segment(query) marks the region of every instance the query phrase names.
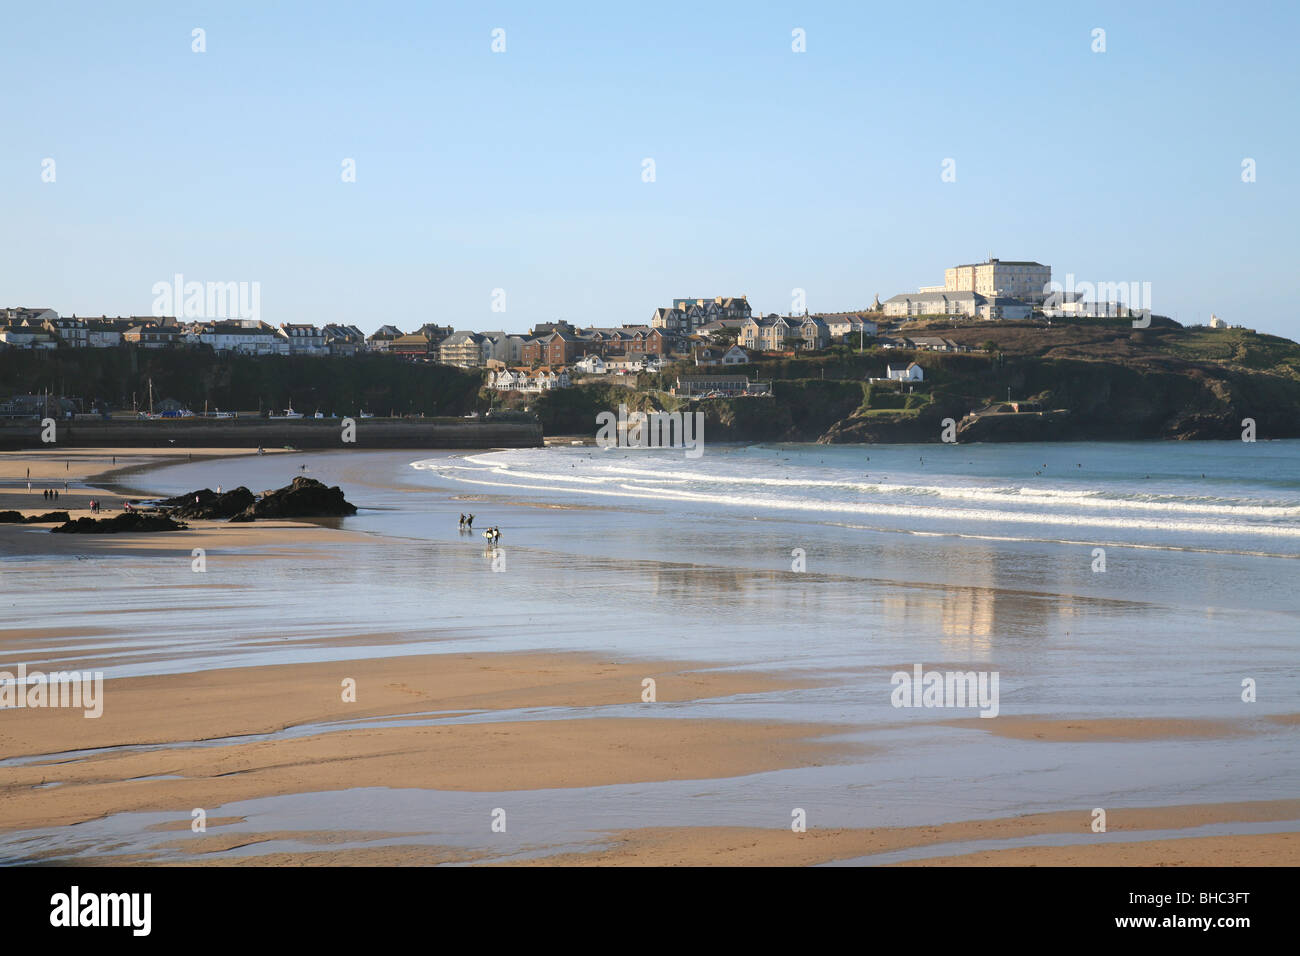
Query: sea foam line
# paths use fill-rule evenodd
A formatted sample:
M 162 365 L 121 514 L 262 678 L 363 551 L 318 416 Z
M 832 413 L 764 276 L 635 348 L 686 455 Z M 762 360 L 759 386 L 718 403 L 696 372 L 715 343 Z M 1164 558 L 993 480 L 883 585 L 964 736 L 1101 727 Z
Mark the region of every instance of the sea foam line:
M 499 480 L 481 480 L 440 470 L 443 477 L 471 484 L 553 492 L 578 492 L 605 497 L 679 501 L 720 505 L 728 507 L 748 506 L 770 511 L 781 510 L 808 512 L 871 515 L 929 520 L 968 521 L 1093 528 L 1127 528 L 1165 532 L 1254 535 L 1300 538 L 1300 527 L 1282 527 L 1230 523 L 1180 522 L 1119 516 L 1114 517 L 1032 513 L 986 510 L 891 505 L 879 503 L 847 503 L 746 497 L 741 503 L 732 495 L 696 493 L 678 489 L 648 488 L 624 482 L 617 491 L 585 487 L 580 489 L 558 485 L 523 484 Z M 564 476 L 519 472 L 493 467 L 477 474 L 493 473 L 506 477 L 550 481 L 562 480 Z M 568 476 L 572 482 L 577 476 Z

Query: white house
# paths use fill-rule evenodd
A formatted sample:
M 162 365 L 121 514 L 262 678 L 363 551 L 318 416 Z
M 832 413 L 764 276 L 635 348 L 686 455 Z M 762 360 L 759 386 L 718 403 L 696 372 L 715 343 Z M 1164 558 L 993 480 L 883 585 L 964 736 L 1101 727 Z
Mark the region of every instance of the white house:
M 749 360 L 748 353 L 738 345 L 733 345 L 725 350 L 720 346 L 696 349 L 695 365 L 700 366 L 710 366 L 748 364 Z M 647 361 L 647 371 L 659 371 L 658 367 L 652 368 Z
M 607 371 L 617 374 L 634 374 L 645 370 L 646 362 L 644 357 L 634 357 L 618 359 L 609 359 L 605 361 L 605 367 Z
M 88 347 L 88 330 L 85 322 L 74 316 L 70 318 L 46 318 L 42 324 L 43 328 L 65 344 L 72 347 Z
M 922 368 L 916 362 L 912 362 L 905 367 L 899 367 L 887 366 L 887 378 L 890 380 L 919 382 L 924 380 L 924 373 Z
M 1212 313 L 1209 322 L 1209 328 L 1228 328 L 1229 324 L 1225 320 L 1220 318 L 1215 314 Z
M 58 343 L 52 333 L 40 327 L 20 327 L 9 326 L 0 328 L 0 341 L 12 347 L 36 349 L 56 349 Z
M 855 315 L 848 316 L 824 316 L 828 330 L 833 341 L 840 342 L 851 340 L 855 342 L 866 336 L 876 336 L 878 324 Z
M 553 369 L 544 365 L 535 371 L 532 381 L 535 387 L 529 390 L 543 391 L 558 388 L 567 388 L 571 385 L 567 369 L 561 367 Z
M 290 354 L 302 354 L 323 355 L 328 354 L 328 348 L 326 335 L 322 330 L 310 324 L 282 323 L 278 332 L 288 344 Z
M 575 363 L 575 368 L 580 371 L 590 374 L 601 374 L 605 373 L 607 366 L 605 360 L 600 356 L 593 353 L 585 355 Z
M 196 336 L 198 341 L 213 348 L 217 352 L 233 352 L 252 355 L 289 354 L 291 349 L 290 341 L 271 327 L 261 322 L 255 325 L 220 322 L 214 323 L 196 324 L 190 327 L 190 334 Z
M 540 392 L 556 388 L 569 388 L 571 383 L 567 370 L 562 367 L 554 369 L 544 366 L 534 370 L 524 368 L 502 369 L 489 373 L 489 385 L 497 391 Z
M 104 319 L 85 319 L 87 338 L 87 347 L 96 348 L 106 348 L 115 347 L 121 343 L 123 328 L 117 323 Z

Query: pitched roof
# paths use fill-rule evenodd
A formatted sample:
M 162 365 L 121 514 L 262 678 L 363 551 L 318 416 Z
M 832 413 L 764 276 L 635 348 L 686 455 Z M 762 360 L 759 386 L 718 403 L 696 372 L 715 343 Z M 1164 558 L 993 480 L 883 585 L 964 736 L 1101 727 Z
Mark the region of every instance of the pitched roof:
M 940 300 L 949 301 L 968 301 L 976 303 L 983 303 L 986 297 L 981 294 L 967 290 L 962 291 L 952 291 L 901 293 L 886 300 L 886 304 L 898 302 L 917 301 L 936 301 Z

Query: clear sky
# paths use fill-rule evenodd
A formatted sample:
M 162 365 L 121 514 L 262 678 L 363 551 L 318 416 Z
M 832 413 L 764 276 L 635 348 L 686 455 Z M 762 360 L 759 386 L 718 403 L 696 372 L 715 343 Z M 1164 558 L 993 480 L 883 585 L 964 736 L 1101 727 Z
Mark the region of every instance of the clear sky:
M 610 3 L 7 3 L 0 19 L 0 306 L 45 306 L 66 314 L 149 314 L 157 281 L 259 281 L 264 321 L 416 326 L 519 330 L 561 316 L 579 325 L 643 322 L 674 297 L 747 294 L 755 310 L 787 312 L 797 287 L 812 311 L 844 311 L 943 280 L 943 267 L 993 256 L 1050 263 L 1055 279 L 1151 283 L 1153 310 L 1192 324 L 1215 312 L 1232 322 L 1300 339 L 1300 316 L 1293 304 L 1300 216 L 1299 3 L 1270 3 Z M 505 29 L 505 53 L 492 53 L 493 29 Z M 505 313 L 491 311 L 493 289 L 505 289 Z M 205 30 L 206 53 L 192 52 L 194 28 Z M 1256 182 L 1241 181 L 1245 158 L 1256 161 Z M 792 51 L 794 29 L 806 31 L 806 53 Z M 356 182 L 342 182 L 343 160 L 355 160 Z M 1095 27 L 1105 29 L 1105 52 L 1093 52 Z M 942 181 L 944 159 L 955 160 L 955 182 Z M 42 181 L 43 160 L 54 159 L 55 182 Z M 643 181 L 644 159 L 654 160 L 654 182 Z

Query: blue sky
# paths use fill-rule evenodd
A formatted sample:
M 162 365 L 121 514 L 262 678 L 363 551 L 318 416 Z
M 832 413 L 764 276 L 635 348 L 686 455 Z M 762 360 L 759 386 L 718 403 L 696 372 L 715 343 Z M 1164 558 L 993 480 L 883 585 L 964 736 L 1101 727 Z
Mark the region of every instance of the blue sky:
M 747 294 L 755 309 L 786 312 L 798 287 L 813 311 L 843 311 L 942 280 L 944 266 L 996 257 L 1047 262 L 1058 280 L 1151 283 L 1153 309 L 1191 324 L 1216 312 L 1232 322 L 1300 339 L 1300 315 L 1290 306 L 1299 228 L 1296 40 L 1300 19 L 1296 3 L 864 4 L 860 3 L 450 4 L 90 3 L 7 5 L 1 22 L 0 305 L 48 306 L 64 314 L 149 314 L 156 281 L 259 281 L 264 321 L 332 323 L 518 330 L 561 317 L 581 325 L 641 322 L 674 297 Z M 191 52 L 193 28 L 206 30 L 206 53 Z M 1256 182 L 1241 182 L 1242 159 L 1256 160 Z M 491 52 L 493 28 L 506 30 L 506 52 Z M 806 53 L 791 51 L 793 29 L 806 30 Z M 341 181 L 345 158 L 356 160 L 356 183 Z M 55 159 L 55 182 L 41 182 L 43 159 Z M 944 159 L 955 159 L 956 182 L 940 180 Z M 505 313 L 490 311 L 496 288 L 505 289 Z M 1106 52 L 1092 52 L 1096 27 L 1106 30 Z M 655 182 L 642 182 L 643 159 L 655 160 Z

